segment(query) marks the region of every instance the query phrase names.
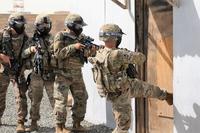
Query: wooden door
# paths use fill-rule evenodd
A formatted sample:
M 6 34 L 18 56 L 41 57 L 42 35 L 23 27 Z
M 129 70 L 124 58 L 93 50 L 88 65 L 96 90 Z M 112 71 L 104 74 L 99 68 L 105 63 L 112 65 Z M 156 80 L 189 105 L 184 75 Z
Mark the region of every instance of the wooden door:
M 173 90 L 173 46 L 173 9 L 171 5 L 165 0 L 138 0 L 140 4 L 142 10 L 137 12 L 138 6 L 136 9 L 136 27 L 138 35 L 138 40 L 136 44 L 137 51 L 141 51 L 146 54 L 147 58 L 147 62 L 140 71 L 142 71 L 142 78 L 148 82 L 159 86 L 166 89 L 167 91 L 172 92 Z M 166 101 L 161 101 L 154 99 L 137 99 L 136 102 L 136 116 L 137 126 L 136 124 L 137 133 L 173 133 L 173 107 L 167 105 Z M 137 6 L 137 0 L 136 0 L 136 6 Z
M 173 9 L 172 7 L 167 1 L 163 0 L 149 0 L 148 5 L 149 5 L 148 30 L 148 34 L 147 63 L 147 82 L 149 82 L 157 85 L 161 87 L 161 88 L 165 88 L 167 91 L 172 92 L 173 90 L 173 80 L 172 82 L 173 76 L 173 11 L 172 13 Z M 148 132 L 151 133 L 172 133 L 173 131 L 173 110 L 172 106 L 168 106 L 166 102 L 160 101 L 153 99 L 149 99 L 147 102 L 148 120 L 147 118 Z

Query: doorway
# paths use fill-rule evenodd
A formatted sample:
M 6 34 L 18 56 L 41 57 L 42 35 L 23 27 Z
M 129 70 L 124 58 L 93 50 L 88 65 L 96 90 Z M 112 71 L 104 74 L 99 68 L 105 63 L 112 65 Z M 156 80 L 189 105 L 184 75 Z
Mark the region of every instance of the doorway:
M 173 31 L 173 7 L 165 0 L 135 0 L 135 5 L 136 27 L 136 50 L 144 53 L 147 57 L 147 61 L 145 65 L 139 68 L 140 75 L 141 79 L 153 84 L 157 85 L 166 90 L 173 93 Z M 136 100 L 136 133 L 173 133 L 173 107 L 167 105 L 166 101 L 161 101 L 154 99 L 146 99 L 140 98 Z

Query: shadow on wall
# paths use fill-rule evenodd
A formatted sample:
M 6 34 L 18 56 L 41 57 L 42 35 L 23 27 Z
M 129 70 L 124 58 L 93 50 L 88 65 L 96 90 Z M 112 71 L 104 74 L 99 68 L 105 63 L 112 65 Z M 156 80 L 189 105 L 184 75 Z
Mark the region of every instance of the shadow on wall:
M 200 56 L 200 16 L 198 16 L 198 13 L 200 11 L 200 8 L 198 12 L 198 9 L 195 6 L 194 0 L 182 0 L 180 8 L 174 8 L 174 31 L 174 57 L 181 57 L 186 55 L 193 56 L 197 55 Z
M 185 116 L 180 113 L 177 109 L 178 108 L 174 107 L 174 113 L 176 117 L 175 122 L 174 120 L 176 131 L 177 129 L 177 133 L 198 133 L 200 130 L 200 105 L 199 105 L 196 103 L 193 104 L 193 109 L 195 113 L 196 117 L 190 116 Z

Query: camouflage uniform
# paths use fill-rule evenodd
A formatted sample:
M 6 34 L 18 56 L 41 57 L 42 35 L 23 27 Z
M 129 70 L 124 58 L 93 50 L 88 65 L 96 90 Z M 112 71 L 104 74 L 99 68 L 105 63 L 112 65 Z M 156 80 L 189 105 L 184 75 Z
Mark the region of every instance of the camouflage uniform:
M 26 121 L 27 111 L 27 102 L 26 93 L 27 89 L 26 80 L 24 76 L 24 72 L 26 68 L 26 59 L 22 60 L 22 56 L 25 46 L 26 48 L 28 37 L 24 31 L 24 28 L 25 20 L 22 14 L 16 13 L 15 14 L 11 14 L 8 20 L 9 24 L 10 25 L 3 30 L 1 45 L 2 43 L 2 53 L 12 57 L 14 60 L 15 58 L 17 63 L 18 61 L 19 66 L 17 64 L 17 67 L 12 64 L 11 65 L 11 69 L 8 64 L 3 63 L 4 68 L 4 72 L 1 75 L 1 86 L 0 90 L 1 94 L 1 112 L 2 114 L 5 108 L 6 93 L 8 85 L 8 81 L 11 81 L 12 86 L 15 91 L 15 95 L 17 107 L 17 116 L 18 116 L 17 120 L 19 125 L 18 126 L 22 127 L 22 130 L 24 130 L 24 122 Z M 16 68 L 20 67 L 20 69 L 16 71 L 12 69 L 15 67 Z M 9 47 L 9 49 L 5 49 L 5 46 L 9 46 L 7 48 Z M 15 75 L 18 74 L 18 78 L 17 75 Z
M 94 57 L 90 57 L 89 60 L 94 66 L 93 71 L 94 77 L 99 93 L 102 97 L 105 97 L 112 102 L 112 108 L 116 123 L 116 127 L 113 133 L 128 133 L 128 129 L 130 128 L 131 120 L 131 98 L 138 97 L 153 98 L 157 98 L 163 100 L 167 98 L 167 93 L 156 86 L 147 83 L 138 79 L 134 78 L 134 79 L 127 76 L 127 69 L 129 64 L 134 64 L 141 65 L 145 60 L 145 56 L 141 53 L 137 52 L 133 52 L 126 49 L 122 49 L 114 47 L 115 48 L 109 48 L 105 47 L 97 51 L 96 56 Z M 110 39 L 120 40 L 123 33 L 117 25 L 113 24 L 106 24 L 101 28 L 100 35 L 100 40 L 106 41 Z M 120 41 L 118 44 L 119 45 Z
M 55 37 L 54 41 L 54 51 L 55 55 L 58 60 L 58 69 L 56 72 L 56 76 L 54 86 L 54 90 L 55 106 L 54 110 L 56 118 L 56 123 L 59 124 L 64 124 L 66 121 L 66 117 L 67 113 L 66 110 L 68 91 L 70 90 L 74 100 L 74 103 L 72 109 L 72 118 L 74 122 L 79 122 L 79 123 L 84 119 L 86 111 L 86 105 L 88 97 L 88 96 L 84 83 L 81 70 L 82 67 L 84 62 L 81 59 L 79 53 L 80 51 L 75 49 L 75 45 L 78 41 L 71 38 L 69 37 L 74 34 L 72 34 L 69 29 L 64 30 L 66 31 L 62 31 L 58 33 Z M 85 25 L 83 22 L 82 18 L 78 15 L 74 14 L 71 14 L 67 16 L 66 20 L 75 21 L 81 21 L 80 25 L 84 26 Z
M 48 58 L 48 53 L 50 54 L 52 52 L 50 46 L 53 40 L 51 35 L 49 35 L 44 38 L 39 38 L 41 42 L 41 46 L 43 51 L 44 51 L 43 58 L 43 64 L 44 68 L 42 76 L 41 75 L 36 73 L 33 71 L 31 74 L 31 79 L 29 92 L 29 96 L 31 100 L 32 107 L 30 113 L 31 113 L 31 119 L 38 120 L 39 120 L 40 117 L 39 112 L 40 105 L 43 95 L 43 88 L 45 87 L 50 103 L 53 109 L 54 105 L 53 90 L 54 75 L 53 70 L 53 69 L 48 63 L 49 57 Z M 30 51 L 30 48 L 29 48 L 25 50 L 26 56 L 29 55 L 31 55 L 32 63 L 32 68 L 33 70 L 34 58 L 34 53 L 33 55 Z M 33 47 L 36 44 L 33 39 L 30 43 Z M 35 115 L 32 114 L 34 112 Z M 34 110 L 36 111 L 31 111 Z
M 31 69 L 32 67 L 33 71 L 31 74 L 31 78 L 29 92 L 29 96 L 31 100 L 30 119 L 32 119 L 32 128 L 28 130 L 37 130 L 37 122 L 40 118 L 40 106 L 43 95 L 43 88 L 45 87 L 51 106 L 54 108 L 53 87 L 55 77 L 54 75 L 52 63 L 53 61 L 52 55 L 53 51 L 52 43 L 53 45 L 53 36 L 49 33 L 51 29 L 51 22 L 50 17 L 46 14 L 41 14 L 36 17 L 35 24 L 36 29 L 33 36 L 29 42 L 29 46 L 24 52 L 24 58 L 30 58 L 32 61 L 31 65 L 32 63 Z M 35 46 L 39 51 L 42 58 L 41 61 L 41 66 L 42 66 L 41 70 L 37 70 L 37 69 L 41 69 L 36 65 L 36 53 L 31 51 L 31 47 Z
M 2 62 L 0 62 L 1 67 L 0 70 L 0 125 L 1 123 L 1 119 L 5 110 L 6 104 L 6 96 L 7 90 L 9 83 L 9 77 L 7 76 L 3 73 L 3 69 L 4 69 L 2 65 Z M 3 34 L 3 30 L 1 33 L 0 31 L 0 55 L 2 52 L 2 47 L 1 45 L 2 45 L 1 41 L 2 43 Z

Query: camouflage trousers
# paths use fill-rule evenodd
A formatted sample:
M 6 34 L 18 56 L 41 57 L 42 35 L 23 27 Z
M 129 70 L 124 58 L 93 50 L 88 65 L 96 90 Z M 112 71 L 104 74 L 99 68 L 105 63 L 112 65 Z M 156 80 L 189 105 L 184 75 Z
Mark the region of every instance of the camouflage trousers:
M 81 73 L 80 69 L 78 72 L 79 73 L 72 74 L 70 75 L 70 79 L 63 76 L 59 74 L 56 75 L 54 86 L 54 90 L 55 106 L 54 111 L 56 119 L 56 123 L 65 123 L 66 121 L 67 111 L 66 111 L 68 95 L 69 90 L 70 90 L 74 101 L 72 108 L 72 117 L 73 121 L 81 121 L 84 119 L 86 111 L 86 107 L 88 96 L 83 79 Z
M 6 98 L 6 94 L 9 83 L 11 83 L 11 87 L 14 89 L 15 93 L 15 97 L 17 109 L 17 121 L 20 122 L 24 122 L 26 121 L 27 111 L 27 101 L 26 92 L 28 87 L 27 86 L 26 81 L 24 76 L 19 77 L 19 82 L 16 81 L 14 77 L 15 76 L 9 76 L 11 77 L 4 75 L 6 74 L 0 74 L 0 96 L 1 94 L 0 101 L 0 116 L 1 118 L 5 109 Z
M 130 128 L 131 122 L 131 110 L 132 112 L 131 105 L 131 98 L 141 97 L 148 98 L 156 98 L 162 100 L 166 99 L 166 92 L 162 90 L 157 86 L 152 85 L 148 83 L 137 79 L 134 79 L 130 81 L 130 86 L 122 92 L 118 94 L 109 94 L 108 92 L 107 99 L 110 100 L 112 103 L 112 107 L 113 113 L 115 120 L 116 124 L 116 128 L 114 129 L 113 133 L 128 133 L 128 129 Z
M 19 79 L 19 83 L 17 83 L 17 81 L 11 78 L 10 77 L 11 83 L 11 84 L 13 87 L 15 91 L 15 96 L 17 108 L 17 117 L 18 115 L 17 121 L 20 122 L 26 122 L 26 117 L 28 112 L 27 109 L 27 100 L 26 93 L 28 89 L 28 87 L 26 83 L 26 80 L 24 76 L 21 76 Z
M 6 106 L 6 97 L 7 89 L 9 85 L 9 81 L 10 81 L 8 76 L 6 76 L 2 73 L 0 73 L 0 119 L 1 119 L 5 110 Z
M 52 109 L 54 108 L 54 104 L 53 91 L 54 87 L 53 89 L 54 82 L 53 81 L 43 80 L 40 75 L 38 75 L 34 73 L 32 73 L 31 78 L 30 87 L 29 85 L 29 90 L 28 94 L 31 100 L 30 118 L 31 119 L 35 121 L 39 120 L 40 118 L 40 107 L 43 96 L 43 88 L 45 87 Z

